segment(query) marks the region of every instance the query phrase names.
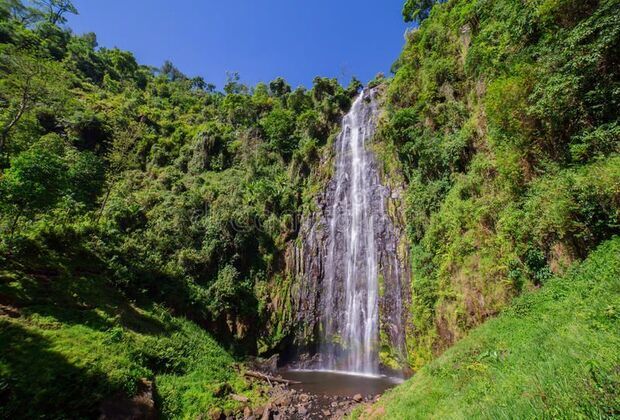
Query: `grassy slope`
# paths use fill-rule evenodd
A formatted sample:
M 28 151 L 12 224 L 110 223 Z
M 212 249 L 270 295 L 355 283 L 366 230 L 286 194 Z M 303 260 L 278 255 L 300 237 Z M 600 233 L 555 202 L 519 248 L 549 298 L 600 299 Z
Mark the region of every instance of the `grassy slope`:
M 424 418 L 487 418 L 492 419 L 515 418 L 609 418 L 620 415 L 620 238 L 616 238 L 599 247 L 587 260 L 573 269 L 565 277 L 552 279 L 540 291 L 520 297 L 503 314 L 481 326 L 439 358 L 419 371 L 412 379 L 385 395 L 378 404 L 367 411 L 363 417 L 403 419 Z
M 225 382 L 236 392 L 245 394 L 256 403 L 257 395 L 233 369 L 234 359 L 202 329 L 188 320 L 172 316 L 167 310 L 157 307 L 140 307 L 130 302 L 107 285 L 104 279 L 95 274 L 79 276 L 50 272 L 35 275 L 6 270 L 0 272 L 0 418 L 35 418 L 45 413 L 46 418 L 96 418 L 102 399 L 117 394 L 134 395 L 139 378 L 155 379 L 157 401 L 165 417 L 194 418 L 201 413 L 207 413 L 212 407 L 233 408 L 233 402 L 218 398 L 214 395 Z

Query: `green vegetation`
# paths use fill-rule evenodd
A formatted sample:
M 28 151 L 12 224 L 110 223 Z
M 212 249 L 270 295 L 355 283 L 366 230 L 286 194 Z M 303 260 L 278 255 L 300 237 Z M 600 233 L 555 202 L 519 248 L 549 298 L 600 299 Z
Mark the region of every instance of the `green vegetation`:
M 334 79 L 316 77 L 312 89 L 292 88 L 282 77 L 250 88 L 233 72 L 221 92 L 200 77 L 188 77 L 168 61 L 158 69 L 140 65 L 130 52 L 98 47 L 95 34 L 76 36 L 62 24 L 75 9 L 70 0 L 0 0 L 0 417 L 95 417 L 104 401 L 134 398 L 144 380 L 156 380 L 155 399 L 163 418 L 195 418 L 213 411 L 242 409 L 229 395 L 244 394 L 252 405 L 263 403 L 263 389 L 242 379 L 243 357 L 284 350 L 298 324 L 291 298 L 298 284 L 284 269 L 287 246 L 297 240 L 299 215 L 311 212 L 333 171 L 332 146 L 340 119 L 362 86 L 355 78 L 346 89 Z M 409 233 L 396 252 L 412 264 L 410 319 L 407 328 L 408 364 L 418 372 L 411 381 L 389 394 L 369 415 L 398 418 L 425 417 L 613 417 L 618 415 L 618 320 L 619 302 L 620 232 L 620 2 L 616 0 L 406 0 L 403 11 L 405 20 L 416 22 L 390 80 L 380 73 L 369 85 L 383 91 L 381 124 L 373 145 L 385 183 L 392 191 L 387 212 Z M 405 359 L 379 336 L 383 364 L 396 368 Z
M 141 378 L 156 380 L 156 399 L 165 418 L 193 418 L 214 406 L 224 409 L 239 410 L 243 408 L 226 397 L 232 392 L 247 395 L 253 404 L 261 403 L 260 388 L 252 387 L 234 370 L 234 360 L 207 332 L 188 320 L 173 316 L 162 306 L 150 303 L 142 305 L 129 301 L 109 284 L 107 280 L 92 272 L 92 261 L 85 260 L 83 266 L 65 267 L 68 261 L 56 258 L 52 266 L 48 258 L 42 269 L 32 260 L 27 274 L 18 267 L 10 265 L 11 270 L 0 272 L 0 338 L 2 345 L 0 356 L 0 418 L 38 417 L 44 412 L 46 418 L 65 418 L 70 413 L 72 418 L 92 418 L 98 416 L 101 402 L 111 397 L 113 402 L 135 394 Z
M 442 2 L 446 0 L 407 0 L 404 5 L 402 10 L 404 21 L 409 22 L 415 21 L 420 24 L 424 19 L 428 18 L 430 12 L 434 4 Z
M 15 1 L 0 2 L 0 59 L 2 110 L 0 117 L 0 206 L 1 252 L 12 261 L 21 261 L 38 248 L 41 253 L 66 241 L 97 258 L 111 283 L 130 298 L 145 297 L 207 325 L 227 346 L 244 354 L 256 351 L 257 329 L 244 327 L 265 318 L 255 293 L 280 270 L 278 259 L 296 227 L 292 222 L 298 214 L 318 157 L 317 149 L 324 146 L 361 85 L 356 80 L 345 90 L 333 79 L 315 78 L 313 90 L 292 89 L 282 78 L 251 88 L 242 84 L 237 74 L 231 74 L 222 94 L 200 78 L 189 78 L 167 61 L 160 70 L 138 65 L 130 53 L 114 49 L 97 48 L 96 35 L 75 36 L 58 24 L 64 14 L 75 12 L 70 2 L 43 2 L 46 7 L 32 8 Z
M 620 400 L 618 396 L 620 355 L 618 351 L 620 344 L 620 237 L 603 244 L 584 262 L 571 269 L 565 276 L 550 279 L 540 291 L 526 294 L 518 299 L 496 319 L 489 321 L 421 370 L 409 381 L 388 393 L 374 406 L 362 414 L 366 418 L 410 419 L 503 418 L 615 418 L 620 412 Z
M 521 3 L 500 0 L 407 1 L 403 11 L 406 20 L 418 20 L 420 28 L 409 33 L 407 43 L 388 88 L 387 115 L 380 132 L 381 141 L 396 149 L 408 186 L 405 211 L 412 251 L 412 301 L 408 345 L 410 364 L 417 371 L 412 379 L 384 396 L 378 404 L 356 414 L 368 418 L 614 418 L 620 411 L 618 395 L 620 275 L 620 239 L 607 240 L 620 233 L 620 61 L 620 2 L 612 1 L 545 0 Z
M 412 252 L 413 265 L 411 323 L 408 341 L 410 364 L 417 370 L 466 335 L 468 331 L 498 313 L 516 294 L 542 286 L 554 274 L 560 274 L 574 262 L 582 259 L 602 241 L 620 232 L 620 154 L 620 2 L 613 0 L 596 1 L 548 0 L 515 3 L 507 0 L 454 0 L 445 2 L 406 2 L 405 15 L 421 21 L 420 28 L 409 33 L 406 47 L 394 66 L 395 74 L 388 87 L 387 120 L 381 130 L 381 139 L 397 150 L 408 186 L 405 212 Z
M 217 384 L 229 383 L 235 392 L 245 392 L 245 383 L 232 369 L 234 357 L 256 354 L 259 345 L 265 352 L 285 337 L 285 317 L 293 317 L 268 304 L 280 294 L 281 260 L 286 243 L 295 235 L 295 222 L 309 197 L 320 189 L 314 179 L 319 156 L 361 86 L 355 79 L 346 90 L 335 79 L 315 78 L 313 89 L 291 88 L 282 78 L 250 88 L 233 72 L 222 92 L 201 78 L 189 78 L 168 61 L 159 70 L 140 65 L 130 52 L 98 47 L 95 34 L 76 36 L 63 25 L 66 15 L 77 12 L 69 0 L 36 1 L 0 0 L 0 238 L 2 351 L 0 377 L 0 416 L 62 416 L 60 410 L 86 416 L 95 415 L 103 398 L 118 392 L 133 396 L 140 378 L 155 379 L 159 406 L 165 416 L 194 418 L 215 406 L 226 409 L 226 392 L 216 392 Z

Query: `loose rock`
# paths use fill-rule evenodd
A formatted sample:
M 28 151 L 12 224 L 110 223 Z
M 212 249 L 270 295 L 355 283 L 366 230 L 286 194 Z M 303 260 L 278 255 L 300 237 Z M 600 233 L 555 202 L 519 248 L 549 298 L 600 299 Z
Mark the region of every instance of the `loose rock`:
M 253 415 L 257 418 L 261 418 L 265 409 L 265 407 L 263 406 L 258 406 L 253 409 Z
M 230 397 L 235 401 L 243 403 L 247 403 L 249 400 L 248 398 L 242 395 L 239 395 L 235 394 Z

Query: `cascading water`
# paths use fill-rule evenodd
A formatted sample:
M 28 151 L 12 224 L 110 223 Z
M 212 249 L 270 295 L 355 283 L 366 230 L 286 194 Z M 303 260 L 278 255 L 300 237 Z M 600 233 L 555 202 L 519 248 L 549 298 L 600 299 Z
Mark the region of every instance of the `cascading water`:
M 409 328 L 407 323 L 409 260 L 402 210 L 403 185 L 394 177 L 386 178 L 388 185 L 382 184 L 381 172 L 372 147 L 379 111 L 378 100 L 380 88 L 366 90 L 355 100 L 349 113 L 343 118 L 341 132 L 333 145 L 334 171 L 324 191 L 315 197 L 313 211 L 303 214 L 298 239 L 290 243 L 286 255 L 287 274 L 292 281 L 284 299 L 290 299 L 292 334 L 289 338 L 291 366 L 300 369 L 345 371 L 361 374 L 376 375 L 384 365 L 394 369 L 406 366 L 405 331 Z M 324 155 L 323 164 L 329 162 Z
M 404 347 L 402 322 L 401 283 L 401 269 L 396 257 L 398 236 L 386 210 L 387 200 L 391 191 L 381 184 L 374 155 L 366 145 L 375 134 L 377 114 L 376 93 L 372 90 L 361 93 L 354 102 L 350 111 L 343 119 L 342 130 L 335 143 L 335 174 L 329 185 L 325 195 L 324 225 L 327 229 L 326 246 L 323 265 L 323 287 L 321 299 L 321 316 L 322 332 L 321 342 L 322 368 L 368 374 L 377 374 L 379 370 L 380 288 L 379 276 L 386 277 L 397 289 L 390 292 L 392 309 L 385 317 L 384 323 L 394 347 L 400 350 Z
M 373 347 L 378 337 L 378 285 L 374 233 L 373 214 L 369 205 L 370 185 L 374 180 L 369 176 L 368 159 L 365 142 L 374 133 L 374 102 L 365 105 L 363 93 L 355 100 L 350 111 L 343 120 L 341 133 L 336 142 L 336 169 L 335 178 L 336 188 L 330 220 L 330 242 L 326 267 L 325 336 L 327 369 L 338 368 L 355 372 L 376 373 L 378 366 Z M 344 351 L 343 360 L 339 360 L 332 342 L 336 336 L 340 337 L 340 344 Z M 337 283 L 344 281 L 343 297 L 337 293 Z M 336 314 L 343 314 L 345 319 L 335 319 Z M 343 253 L 345 257 L 338 260 L 337 255 Z

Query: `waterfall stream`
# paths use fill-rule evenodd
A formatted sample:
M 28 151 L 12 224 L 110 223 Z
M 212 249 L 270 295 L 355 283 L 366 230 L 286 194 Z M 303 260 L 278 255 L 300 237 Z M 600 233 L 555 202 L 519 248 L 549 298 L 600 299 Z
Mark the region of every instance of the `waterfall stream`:
M 324 266 L 323 312 L 322 316 L 323 334 L 321 342 L 322 368 L 368 374 L 378 374 L 380 361 L 378 357 L 380 320 L 379 308 L 380 276 L 379 262 L 383 255 L 383 268 L 393 272 L 386 274 L 396 278 L 400 290 L 400 276 L 396 259 L 396 237 L 392 223 L 387 214 L 386 206 L 389 190 L 381 185 L 375 157 L 368 145 L 375 133 L 378 110 L 375 92 L 371 90 L 361 93 L 354 102 L 350 111 L 343 119 L 341 132 L 335 143 L 335 173 L 326 193 L 327 202 L 326 223 L 328 228 L 327 249 Z M 402 324 L 398 320 L 390 324 L 391 329 L 400 329 Z M 400 308 L 400 292 L 394 294 Z
M 377 376 L 380 372 L 398 376 L 400 368 L 407 367 L 405 333 L 409 325 L 406 310 L 409 297 L 409 258 L 402 212 L 402 199 L 404 188 L 397 174 L 392 173 L 385 177 L 374 150 L 384 145 L 374 142 L 380 110 L 378 101 L 383 90 L 379 88 L 364 90 L 353 102 L 350 112 L 343 117 L 340 134 L 336 137 L 329 154 L 324 157 L 325 164 L 333 165 L 333 172 L 323 191 L 316 196 L 313 210 L 303 215 L 298 240 L 291 243 L 286 256 L 287 271 L 293 280 L 290 290 L 296 330 L 292 337 L 293 366 L 298 369 L 325 370 Z

